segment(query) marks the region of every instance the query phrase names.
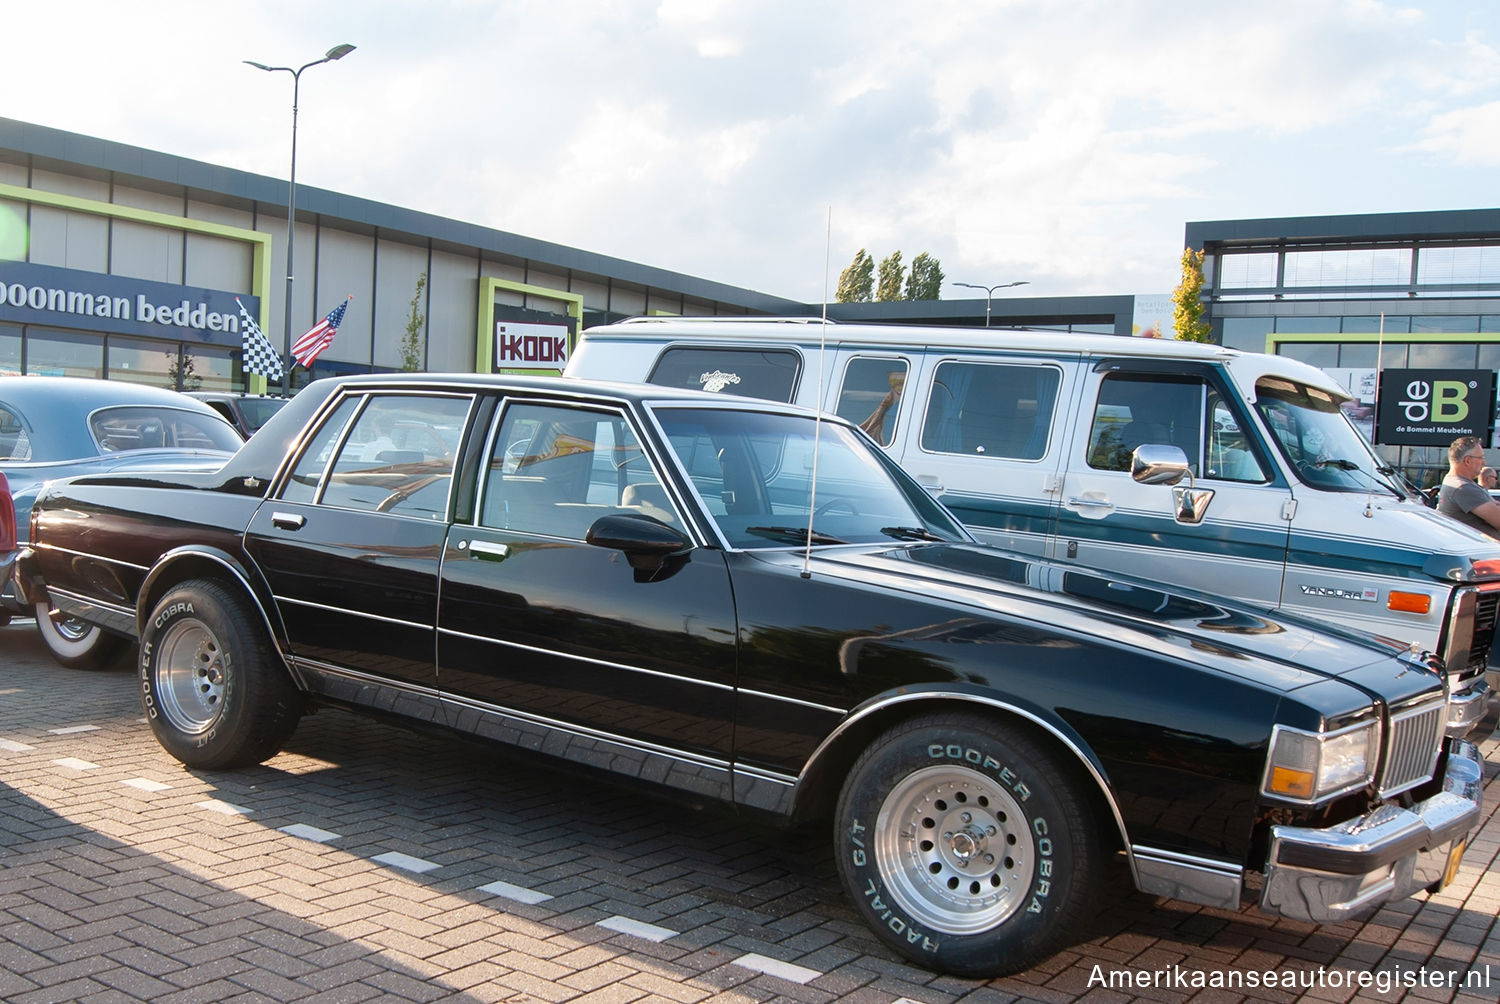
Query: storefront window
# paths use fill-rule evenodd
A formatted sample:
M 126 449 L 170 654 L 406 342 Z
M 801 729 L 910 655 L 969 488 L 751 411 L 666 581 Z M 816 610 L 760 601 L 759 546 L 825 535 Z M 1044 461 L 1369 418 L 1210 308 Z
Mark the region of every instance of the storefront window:
M 1226 347 L 1252 352 L 1265 352 L 1266 335 L 1273 330 L 1274 319 L 1270 317 L 1227 317 L 1222 319 L 1222 344 Z
M 22 371 L 21 347 L 22 343 L 20 327 L 0 323 L 0 375 L 20 375 Z
M 1288 342 L 1280 344 L 1277 354 L 1323 368 L 1337 367 L 1339 344 L 1330 342 Z
M 1415 369 L 1436 368 L 1473 369 L 1476 364 L 1476 345 L 1472 343 L 1414 343 L 1410 345 L 1408 366 Z
M 1479 318 L 1473 315 L 1447 316 L 1413 316 L 1412 321 L 1412 332 L 1431 333 L 1457 333 L 1470 334 L 1478 331 Z
M 104 375 L 104 341 L 99 335 L 68 332 L 52 329 L 28 327 L 26 342 L 26 374 L 33 375 L 69 376 L 99 378 Z
M 1378 334 L 1383 331 L 1387 336 L 1393 333 L 1406 333 L 1410 330 L 1409 317 L 1405 315 L 1395 316 L 1388 315 L 1383 318 L 1378 315 L 1373 316 L 1347 316 L 1342 319 L 1342 331 L 1346 333 L 1371 333 Z
M 116 336 L 110 338 L 108 346 L 108 378 L 175 389 L 175 376 L 180 363 L 176 344 L 127 338 Z

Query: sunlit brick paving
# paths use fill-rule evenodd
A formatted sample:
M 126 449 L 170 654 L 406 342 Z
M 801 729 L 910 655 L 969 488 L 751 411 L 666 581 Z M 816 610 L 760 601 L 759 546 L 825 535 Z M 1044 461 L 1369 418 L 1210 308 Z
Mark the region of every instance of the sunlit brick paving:
M 10 1002 L 79 1000 L 246 1001 L 573 1001 L 1009 1001 L 1485 1001 L 1500 999 L 1500 889 L 1496 767 L 1487 769 L 1486 816 L 1453 887 L 1325 927 L 1160 900 L 1134 892 L 1121 868 L 1101 896 L 1092 938 L 1031 971 L 986 983 L 939 976 L 897 961 L 870 937 L 841 892 L 822 830 L 788 834 L 514 759 L 490 749 L 329 712 L 306 717 L 286 750 L 262 767 L 222 774 L 190 773 L 161 749 L 143 722 L 132 672 L 89 673 L 60 669 L 46 656 L 28 621 L 0 629 L 0 999 Z

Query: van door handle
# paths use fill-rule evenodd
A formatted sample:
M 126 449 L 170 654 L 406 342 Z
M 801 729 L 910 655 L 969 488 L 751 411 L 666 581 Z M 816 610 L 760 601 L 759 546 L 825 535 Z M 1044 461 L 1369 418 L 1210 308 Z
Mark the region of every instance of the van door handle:
M 1105 508 L 1113 508 L 1113 503 L 1106 498 L 1070 497 L 1068 501 L 1069 505 L 1082 507 Z
M 305 517 L 299 514 L 279 512 L 272 512 L 272 523 L 274 527 L 287 530 L 300 530 L 305 524 Z

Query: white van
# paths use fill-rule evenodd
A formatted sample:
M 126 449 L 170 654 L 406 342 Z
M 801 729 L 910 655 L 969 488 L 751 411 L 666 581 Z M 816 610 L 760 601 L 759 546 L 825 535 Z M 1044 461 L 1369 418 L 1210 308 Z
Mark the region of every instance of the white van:
M 818 406 L 858 423 L 982 539 L 1034 556 L 1164 581 L 1418 644 L 1444 656 L 1453 684 L 1453 732 L 1460 735 L 1482 716 L 1500 679 L 1488 666 L 1500 600 L 1500 544 L 1428 508 L 1404 487 L 1343 414 L 1347 393 L 1319 369 L 1286 358 L 1176 341 L 1047 332 L 838 324 L 803 318 L 640 318 L 584 331 L 567 366 L 566 375 L 698 388 Z M 1171 471 L 1185 460 L 1188 476 L 1175 483 Z

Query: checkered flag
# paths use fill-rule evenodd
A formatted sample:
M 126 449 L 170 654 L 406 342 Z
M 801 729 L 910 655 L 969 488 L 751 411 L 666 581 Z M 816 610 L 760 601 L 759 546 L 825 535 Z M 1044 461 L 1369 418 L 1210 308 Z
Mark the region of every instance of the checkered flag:
M 280 355 L 262 332 L 257 324 L 237 297 L 235 301 L 239 308 L 242 324 L 243 369 L 248 373 L 259 373 L 273 381 L 281 378 L 283 371 L 283 363 Z

